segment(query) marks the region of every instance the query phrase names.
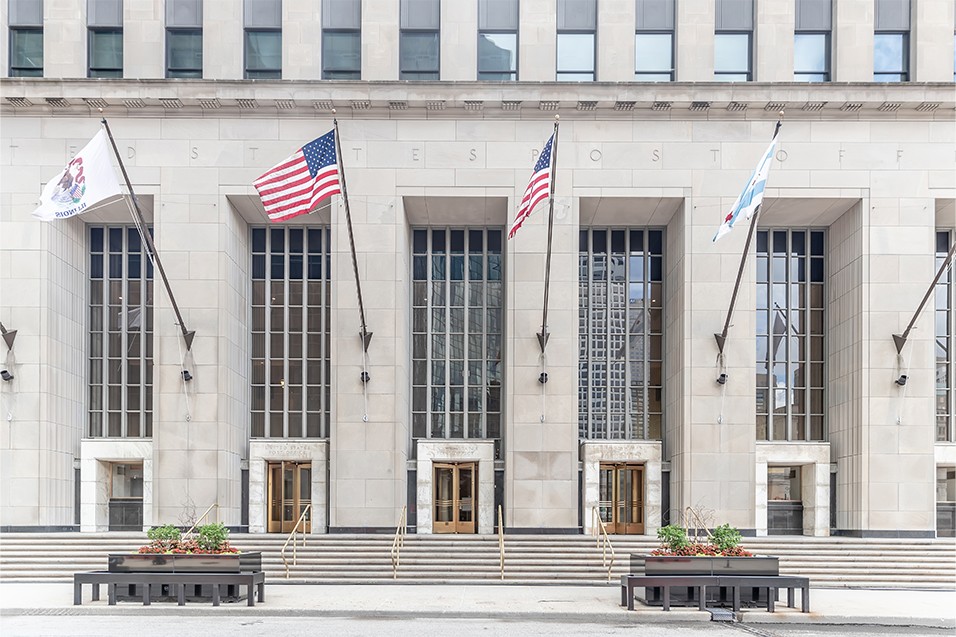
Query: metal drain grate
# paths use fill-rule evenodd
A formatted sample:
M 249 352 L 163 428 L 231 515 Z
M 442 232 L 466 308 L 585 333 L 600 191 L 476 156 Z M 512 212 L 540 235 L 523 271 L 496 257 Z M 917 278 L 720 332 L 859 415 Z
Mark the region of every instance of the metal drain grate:
M 713 608 L 709 607 L 705 609 L 711 614 L 711 621 L 720 622 L 728 622 L 732 623 L 735 622 L 735 617 L 733 611 L 723 608 Z

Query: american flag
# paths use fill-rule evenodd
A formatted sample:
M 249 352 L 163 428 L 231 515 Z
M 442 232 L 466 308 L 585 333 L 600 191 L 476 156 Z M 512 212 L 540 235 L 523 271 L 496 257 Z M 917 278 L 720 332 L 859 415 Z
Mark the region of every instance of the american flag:
M 532 176 L 523 196 L 514 221 L 509 232 L 509 238 L 512 238 L 530 214 L 533 208 L 540 202 L 548 198 L 551 184 L 551 167 L 552 147 L 554 139 L 553 134 L 544 146 L 534 167 Z
M 274 222 L 286 220 L 312 211 L 321 200 L 341 192 L 339 178 L 334 134 L 333 130 L 309 143 L 256 179 L 254 184 L 270 220 Z

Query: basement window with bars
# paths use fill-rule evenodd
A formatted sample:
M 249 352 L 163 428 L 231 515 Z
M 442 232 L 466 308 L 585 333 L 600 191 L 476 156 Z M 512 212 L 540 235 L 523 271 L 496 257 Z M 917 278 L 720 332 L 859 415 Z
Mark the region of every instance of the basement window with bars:
M 251 438 L 328 438 L 330 417 L 330 234 L 328 228 L 320 227 L 252 228 L 252 318 Z

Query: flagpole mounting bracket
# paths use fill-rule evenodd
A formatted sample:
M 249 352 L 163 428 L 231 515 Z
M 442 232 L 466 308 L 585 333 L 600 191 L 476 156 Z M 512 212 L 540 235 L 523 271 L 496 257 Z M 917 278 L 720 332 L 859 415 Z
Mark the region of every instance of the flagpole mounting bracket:
M 721 334 L 715 333 L 714 336 L 717 344 L 718 350 L 720 355 L 723 355 L 724 347 L 726 340 L 726 334 Z
M 546 331 L 540 332 L 536 334 L 542 353 L 544 353 L 548 341 L 550 336 L 550 333 Z

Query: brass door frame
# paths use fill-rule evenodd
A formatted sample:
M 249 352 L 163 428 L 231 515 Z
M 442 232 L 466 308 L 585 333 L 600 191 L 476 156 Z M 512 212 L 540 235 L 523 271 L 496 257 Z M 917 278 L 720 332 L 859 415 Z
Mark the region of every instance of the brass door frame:
M 478 462 L 451 463 L 447 462 L 435 462 L 433 466 L 433 533 L 442 533 L 473 534 L 477 532 L 477 480 Z M 442 482 L 442 473 L 449 477 L 448 482 Z
M 645 530 L 645 509 L 644 504 L 645 476 L 645 468 L 643 464 L 631 463 L 609 463 L 600 463 L 599 470 L 599 498 L 603 495 L 600 490 L 605 483 L 602 475 L 607 471 L 611 472 L 610 486 L 612 491 L 610 500 L 600 499 L 599 504 L 600 515 L 607 527 L 607 532 L 613 534 L 643 534 Z
M 311 462 L 285 461 L 267 463 L 267 533 L 291 533 L 304 508 L 311 503 Z M 311 533 L 311 514 L 307 514 L 303 526 L 306 533 Z M 287 486 L 291 487 L 291 498 L 285 490 Z M 287 471 L 291 479 L 291 483 L 287 481 Z M 303 494 L 303 487 L 307 488 Z M 306 474 L 308 479 L 303 479 Z

